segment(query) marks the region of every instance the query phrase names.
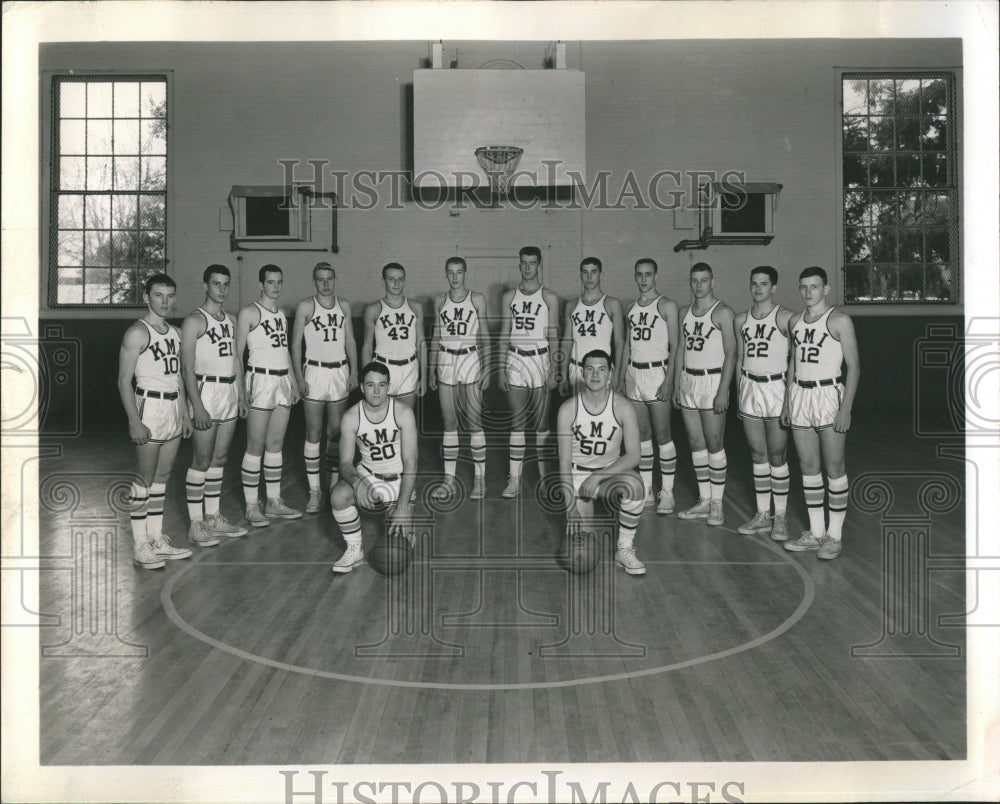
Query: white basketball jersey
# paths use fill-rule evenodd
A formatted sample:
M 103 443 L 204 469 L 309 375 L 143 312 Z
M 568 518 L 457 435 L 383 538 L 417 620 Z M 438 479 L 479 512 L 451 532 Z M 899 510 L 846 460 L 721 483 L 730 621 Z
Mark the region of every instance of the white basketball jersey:
M 201 306 L 198 310 L 206 320 L 206 330 L 198 338 L 195 345 L 195 372 L 201 375 L 230 377 L 234 375 L 234 367 L 233 356 L 235 352 L 235 326 L 230 316 L 223 311 L 221 320 L 216 318 Z
M 180 366 L 181 344 L 180 335 L 174 327 L 168 324 L 166 332 L 160 333 L 144 319 L 139 319 L 148 329 L 149 342 L 138 356 L 134 374 L 136 386 L 141 389 L 171 392 L 178 391 L 180 383 Z
M 333 307 L 328 308 L 322 305 L 318 297 L 313 297 L 314 309 L 312 315 L 306 320 L 304 330 L 305 358 L 332 363 L 346 361 L 345 327 L 349 325 L 338 298 L 334 299 Z
M 417 345 L 417 318 L 407 299 L 399 308 L 393 308 L 380 299 L 380 309 L 375 320 L 375 355 L 396 359 L 409 358 L 416 354 Z
M 669 337 L 666 321 L 657 307 L 662 296 L 658 296 L 644 305 L 638 301 L 630 308 L 627 318 L 629 331 L 630 359 L 638 363 L 647 363 L 667 360 L 669 356 Z
M 441 345 L 447 348 L 456 350 L 470 347 L 476 345 L 479 328 L 478 312 L 472 302 L 471 291 L 467 291 L 466 296 L 460 302 L 456 302 L 451 299 L 450 293 L 446 295 L 438 316 Z
M 576 413 L 571 430 L 573 438 L 572 447 L 572 461 L 574 465 L 592 469 L 599 469 L 608 466 L 620 457 L 622 445 L 622 425 L 614 411 L 614 393 L 609 391 L 607 400 L 600 411 L 592 413 L 585 407 L 582 396 L 576 397 Z
M 843 360 L 842 344 L 828 329 L 828 320 L 835 308 L 831 307 L 813 323 L 806 323 L 804 314 L 800 316 L 792 331 L 796 379 L 806 381 L 834 379 L 840 376 Z
M 510 303 L 511 323 L 510 344 L 524 350 L 540 349 L 548 346 L 546 331 L 549 325 L 549 310 L 543 296 L 543 286 L 530 294 L 524 294 L 518 286 Z
M 356 439 L 361 464 L 373 472 L 380 474 L 399 474 L 403 470 L 401 435 L 395 416 L 395 400 L 390 398 L 383 420 L 376 422 L 371 420 L 366 411 L 366 406 L 363 400 L 357 404 L 359 423 Z
M 772 375 L 785 372 L 788 364 L 788 337 L 780 331 L 777 321 L 777 316 L 780 306 L 776 304 L 769 313 L 760 319 L 754 317 L 752 311 L 748 311 L 746 320 L 740 330 L 742 346 L 742 368 L 750 373 L 758 375 Z
M 289 369 L 291 364 L 288 346 L 287 319 L 281 309 L 272 312 L 258 303 L 254 302 L 260 313 L 260 321 L 249 333 L 247 341 L 249 352 L 248 366 L 276 369 Z
M 685 314 L 682 324 L 685 352 L 684 367 L 694 369 L 721 368 L 724 362 L 724 349 L 721 330 L 712 322 L 712 313 L 721 302 L 717 301 L 701 316 L 693 314 L 693 304 Z
M 591 351 L 597 349 L 604 351 L 614 359 L 612 348 L 613 325 L 612 319 L 606 308 L 606 295 L 588 305 L 580 297 L 570 315 L 572 325 L 573 349 L 572 357 L 579 362 Z

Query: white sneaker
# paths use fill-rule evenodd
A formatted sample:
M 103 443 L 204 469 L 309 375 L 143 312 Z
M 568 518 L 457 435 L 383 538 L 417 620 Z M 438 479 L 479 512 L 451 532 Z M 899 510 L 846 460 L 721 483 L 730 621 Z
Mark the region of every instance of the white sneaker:
M 711 512 L 711 502 L 709 499 L 699 498 L 698 502 L 691 508 L 678 514 L 678 518 L 687 520 L 692 519 L 697 519 L 708 518 Z
M 432 499 L 438 501 L 445 501 L 454 498 L 458 492 L 458 485 L 457 480 L 454 475 L 445 475 L 442 481 L 433 491 L 431 495 Z
M 337 573 L 345 573 L 349 572 L 357 565 L 364 563 L 364 558 L 361 545 L 357 544 L 348 544 L 344 553 L 332 566 L 332 572 Z
M 270 524 L 268 520 L 261 511 L 259 502 L 247 504 L 246 509 L 245 518 L 250 526 L 256 528 L 261 528 L 266 527 Z
M 789 551 L 796 552 L 812 550 L 818 550 L 822 545 L 826 535 L 816 535 L 809 531 L 803 531 L 801 537 L 793 541 L 786 541 L 784 548 Z
M 771 539 L 775 541 L 787 541 L 789 537 L 787 528 L 786 517 L 784 513 L 779 514 L 775 513 L 773 521 L 773 525 L 770 534 Z
M 758 511 L 750 520 L 737 528 L 738 533 L 745 535 L 751 535 L 768 532 L 772 529 L 771 517 L 768 513 Z
M 644 508 L 646 509 L 653 508 L 656 504 L 656 499 L 651 488 L 647 492 L 646 496 L 644 500 Z
M 310 514 L 317 513 L 321 510 L 322 502 L 322 495 L 319 489 L 310 489 L 308 502 L 305 508 L 305 513 Z
M 510 476 L 501 494 L 503 498 L 514 498 L 518 496 L 520 488 L 520 476 Z
M 475 500 L 483 499 L 485 496 L 485 475 L 475 474 L 472 489 L 470 493 L 470 499 Z
M 628 575 L 643 575 L 646 571 L 645 565 L 637 558 L 634 547 L 628 548 L 619 548 L 616 553 L 615 558 L 616 566 L 622 567 Z
M 221 512 L 214 515 L 207 523 L 211 531 L 217 534 L 233 538 L 243 536 L 248 533 L 248 529 L 232 524 Z
M 268 498 L 265 508 L 265 516 L 286 519 L 297 519 L 302 517 L 302 512 L 296 509 L 291 508 L 284 503 L 281 497 Z
M 169 537 L 162 533 L 160 534 L 149 534 L 150 538 L 150 542 L 156 555 L 165 560 L 172 560 L 189 558 L 194 554 L 189 548 L 177 548 L 172 545 Z
M 154 545 L 154 540 L 150 539 L 140 543 L 133 543 L 133 564 L 138 567 L 145 569 L 157 569 L 165 567 L 166 562 L 162 557 L 157 554 Z
M 672 490 L 661 489 L 657 497 L 656 513 L 660 515 L 670 514 L 675 510 L 675 502 Z
M 190 543 L 200 547 L 212 547 L 219 544 L 219 537 L 209 529 L 204 521 L 200 520 L 193 520 L 190 525 L 188 536 Z

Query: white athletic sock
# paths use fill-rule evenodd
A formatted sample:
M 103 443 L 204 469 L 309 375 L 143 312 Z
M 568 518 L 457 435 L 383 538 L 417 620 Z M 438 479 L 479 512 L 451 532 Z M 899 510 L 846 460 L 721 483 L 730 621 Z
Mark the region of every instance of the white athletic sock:
M 206 518 L 213 518 L 219 514 L 221 490 L 224 473 L 224 467 L 209 467 L 205 474 L 204 511 Z
M 654 456 L 652 440 L 645 440 L 640 442 L 640 452 L 639 473 L 642 479 L 645 491 L 647 495 L 651 495 L 653 491 L 653 462 Z
M 347 508 L 341 510 L 333 509 L 333 515 L 341 530 L 343 536 L 348 545 L 356 544 L 360 546 L 362 542 L 361 525 L 358 509 L 353 504 Z
M 255 504 L 259 502 L 259 486 L 262 458 L 258 455 L 252 455 L 249 453 L 245 453 L 243 458 L 241 467 L 242 473 L 242 483 L 246 505 Z
M 470 434 L 470 443 L 476 476 L 481 477 L 485 477 L 486 457 L 486 439 L 484 430 L 475 431 Z
M 661 476 L 661 489 L 669 491 L 673 491 L 676 471 L 676 449 L 673 441 L 658 445 L 658 452 Z
M 445 475 L 453 477 L 456 473 L 457 458 L 459 450 L 459 435 L 457 431 L 447 431 L 443 432 L 442 449 Z
M 281 496 L 281 480 L 283 464 L 282 452 L 271 452 L 265 451 L 263 457 L 263 471 L 264 475 L 266 492 L 268 499 L 273 499 Z
M 621 498 L 618 520 L 619 525 L 617 543 L 618 549 L 627 549 L 633 546 L 636 530 L 641 516 L 644 503 L 643 499 L 636 500 Z
M 692 460 L 697 482 L 699 493 L 699 498 L 706 500 L 711 498 L 711 489 L 709 469 L 709 454 L 707 450 L 700 450 L 692 453 Z
M 150 536 L 160 535 L 162 532 L 162 525 L 165 502 L 165 494 L 166 484 L 162 483 L 152 483 L 149 488 L 149 501 L 147 511 L 147 534 Z
M 839 541 L 842 537 L 842 528 L 846 515 L 849 487 L 847 474 L 838 478 L 827 478 L 829 517 L 829 525 L 827 531 L 827 535 Z
M 710 482 L 710 491 L 712 500 L 722 500 L 724 496 L 727 466 L 727 457 L 724 449 L 708 455 Z
M 771 508 L 771 472 L 769 463 L 753 463 L 753 472 L 756 503 L 758 512 L 770 513 Z
M 816 536 L 821 536 L 825 535 L 824 496 L 823 478 L 821 474 L 807 476 L 803 475 L 802 479 L 804 496 L 806 502 L 811 533 Z
M 522 431 L 511 431 L 509 438 L 510 452 L 510 457 L 509 461 L 510 469 L 509 473 L 512 478 L 520 478 L 525 450 L 525 433 Z
M 320 442 L 311 442 L 307 440 L 304 444 L 304 457 L 307 481 L 310 492 L 318 492 L 320 488 Z
M 147 525 L 149 489 L 140 483 L 133 482 L 130 491 L 130 517 L 133 540 L 134 544 L 140 544 L 147 539 Z
M 186 492 L 186 500 L 189 517 L 192 522 L 204 519 L 203 506 L 206 488 L 206 473 L 189 467 L 186 474 L 185 484 Z
M 782 515 L 786 512 L 790 481 L 788 465 L 785 463 L 779 466 L 771 466 L 771 485 L 775 515 Z
M 551 457 L 549 453 L 550 435 L 550 431 L 546 430 L 536 432 L 536 455 L 538 462 L 539 478 L 547 477 L 548 473 L 549 462 Z

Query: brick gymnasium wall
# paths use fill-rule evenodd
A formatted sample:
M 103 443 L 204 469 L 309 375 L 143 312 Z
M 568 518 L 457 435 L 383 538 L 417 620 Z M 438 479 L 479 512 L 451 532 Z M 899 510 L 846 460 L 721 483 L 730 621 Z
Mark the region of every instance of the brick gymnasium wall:
M 836 145 L 838 136 L 836 68 L 956 67 L 961 65 L 960 40 L 866 40 L 611 42 L 569 43 L 568 66 L 586 71 L 586 129 L 588 172 L 611 171 L 607 195 L 615 201 L 629 170 L 643 187 L 658 170 L 743 170 L 749 180 L 782 182 L 774 242 L 766 247 L 721 247 L 675 254 L 672 246 L 695 231 L 676 227 L 673 214 L 660 210 L 468 210 L 453 218 L 446 207 L 429 212 L 404 199 L 401 210 L 341 210 L 338 217 L 340 253 L 334 256 L 343 294 L 353 300 L 373 299 L 382 292 L 377 269 L 390 260 L 408 266 L 408 293 L 424 299 L 441 289 L 444 258 L 455 253 L 484 257 L 483 270 L 494 271 L 493 254 L 513 255 L 519 245 L 534 242 L 546 248 L 545 282 L 564 298 L 578 291 L 577 266 L 586 253 L 606 261 L 605 288 L 614 295 L 632 296 L 631 266 L 636 258 L 650 254 L 661 262 L 661 289 L 676 298 L 687 299 L 686 274 L 691 262 L 705 259 L 717 268 L 717 294 L 739 307 L 746 298 L 747 267 L 764 262 L 776 266 L 784 277 L 777 296 L 785 305 L 798 306 L 792 275 L 807 264 L 830 267 L 834 299 L 838 295 Z M 310 292 L 309 270 L 322 254 L 251 252 L 237 262 L 218 220 L 232 184 L 275 184 L 284 181 L 278 159 L 327 160 L 330 170 L 408 170 L 411 158 L 412 74 L 429 55 L 424 41 L 344 43 L 60 43 L 41 46 L 40 70 L 172 70 L 170 149 L 170 271 L 179 282 L 178 311 L 186 311 L 201 301 L 200 272 L 208 263 L 225 262 L 236 274 L 234 305 L 257 297 L 256 271 L 262 263 L 275 262 L 286 269 L 286 299 L 295 300 Z M 540 67 L 545 43 L 447 43 L 464 69 L 495 59 L 512 59 L 531 69 Z M 42 310 L 42 315 L 70 318 L 84 314 Z M 42 109 L 47 109 L 46 80 L 42 80 Z M 43 155 L 49 119 L 43 114 Z M 132 316 L 124 310 L 107 318 Z

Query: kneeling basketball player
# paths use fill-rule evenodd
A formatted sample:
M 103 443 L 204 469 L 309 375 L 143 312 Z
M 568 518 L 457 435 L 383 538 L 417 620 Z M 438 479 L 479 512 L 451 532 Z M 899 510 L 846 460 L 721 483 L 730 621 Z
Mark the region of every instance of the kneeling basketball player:
M 415 416 L 409 407 L 389 395 L 390 381 L 389 369 L 381 362 L 369 362 L 361 371 L 362 400 L 347 411 L 341 422 L 340 451 L 341 458 L 340 477 L 331 494 L 333 514 L 347 544 L 346 552 L 331 566 L 334 573 L 347 573 L 363 561 L 361 525 L 358 506 L 371 510 L 381 503 L 392 505 L 389 530 L 390 535 L 406 535 L 412 542 L 413 538 L 406 526 L 412 515 L 411 495 L 414 487 L 417 458 L 417 434 Z M 360 455 L 360 462 L 355 466 L 355 453 Z
M 634 408 L 611 388 L 613 365 L 610 355 L 601 350 L 591 350 L 581 360 L 582 384 L 579 393 L 561 405 L 557 420 L 560 472 L 564 482 L 572 482 L 573 494 L 567 494 L 567 533 L 593 522 L 595 500 L 600 497 L 619 510 L 616 564 L 631 575 L 645 575 L 645 565 L 635 556 L 634 540 L 637 525 L 644 506 L 645 494 L 643 482 L 636 470 L 640 459 L 638 426 Z

